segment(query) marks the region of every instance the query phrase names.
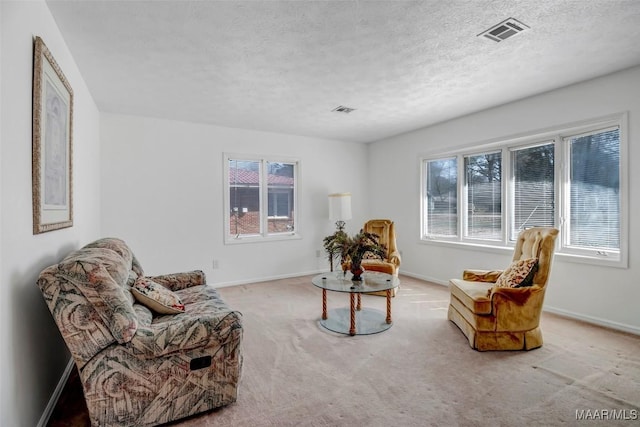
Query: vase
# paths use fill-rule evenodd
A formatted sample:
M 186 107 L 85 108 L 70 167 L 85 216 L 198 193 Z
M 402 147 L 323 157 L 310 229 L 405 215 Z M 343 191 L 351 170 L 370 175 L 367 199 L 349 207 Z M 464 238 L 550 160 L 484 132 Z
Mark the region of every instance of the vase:
M 362 279 L 362 275 L 364 272 L 364 270 L 361 265 L 358 265 L 352 264 L 350 270 L 353 276 L 351 280 L 354 281 L 361 281 Z

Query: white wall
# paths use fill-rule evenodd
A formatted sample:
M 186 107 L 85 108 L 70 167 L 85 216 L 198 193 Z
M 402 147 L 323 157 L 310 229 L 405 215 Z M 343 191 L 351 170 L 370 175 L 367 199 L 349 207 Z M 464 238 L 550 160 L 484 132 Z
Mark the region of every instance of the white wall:
M 453 120 L 375 143 L 370 146 L 369 183 L 372 192 L 385 194 L 385 199 L 371 197 L 371 215 L 393 218 L 397 224 L 398 246 L 403 252 L 402 272 L 446 284 L 450 277 L 459 277 L 464 268 L 505 268 L 509 263 L 511 253 L 487 253 L 474 249 L 455 248 L 420 242 L 419 202 L 420 198 L 420 173 L 419 158 L 422 154 L 511 136 L 626 111 L 629 111 L 629 154 L 630 176 L 629 204 L 631 216 L 629 234 L 629 269 L 598 267 L 568 261 L 559 257 L 555 259 L 545 302 L 545 309 L 640 334 L 640 314 L 637 303 L 640 299 L 640 286 L 637 281 L 640 274 L 640 230 L 633 214 L 640 209 L 640 170 L 636 165 L 640 164 L 640 67 L 631 69 Z
M 346 224 L 350 232 L 357 231 L 367 217 L 368 209 L 366 173 L 367 169 L 367 146 L 361 144 L 165 120 L 118 115 L 101 114 L 102 156 L 102 231 L 104 235 L 121 237 L 129 243 L 147 273 L 151 275 L 197 269 L 205 270 L 209 283 L 220 286 L 312 273 L 328 267 L 323 252 L 321 258 L 316 258 L 316 250 L 322 249 L 322 239 L 336 228 L 328 219 L 328 193 L 351 191 L 354 218 Z M 302 239 L 296 240 L 229 245 L 223 244 L 223 156 L 224 152 L 279 155 L 296 158 L 301 161 L 299 184 L 299 228 Z M 219 260 L 219 269 L 213 269 L 213 259 Z
M 3 121 L 2 111 L 3 87 L 2 71 L 3 67 L 3 55 L 2 51 L 4 36 L 0 26 L 0 242 L 4 241 L 2 240 L 2 199 L 2 185 L 3 181 L 2 176 L 2 146 L 3 138 L 2 125 Z M 8 370 L 9 356 L 0 350 L 0 414 L 8 413 L 9 409 L 8 393 L 8 388 L 2 385 L 8 383 Z M 0 300 L 0 342 L 8 342 L 9 336 L 9 328 L 1 326 L 9 323 L 10 316 L 8 310 L 9 306 L 7 298 Z M 0 243 L 0 277 L 3 277 L 2 270 L 2 244 Z M 0 23 L 3 23 L 3 9 L 2 2 L 0 2 Z M 0 416 L 0 421 L 2 421 L 3 416 Z
M 69 353 L 35 282 L 40 271 L 45 267 L 56 262 L 69 251 L 99 237 L 100 207 L 99 113 L 44 1 L 0 1 L 1 100 L 0 105 L 0 172 L 2 203 L 1 219 L 0 280 L 3 290 L 0 327 L 0 365 L 1 379 L 0 426 L 33 426 L 37 424 L 60 379 L 69 359 Z M 37 235 L 32 234 L 31 172 L 32 140 L 32 83 L 33 39 L 36 35 L 41 36 L 74 89 L 74 227 Z

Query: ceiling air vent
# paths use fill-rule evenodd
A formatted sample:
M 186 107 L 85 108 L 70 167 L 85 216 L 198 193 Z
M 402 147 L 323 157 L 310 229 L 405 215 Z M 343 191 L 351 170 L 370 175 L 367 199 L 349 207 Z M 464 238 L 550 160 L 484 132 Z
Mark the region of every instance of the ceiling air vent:
M 504 40 L 520 33 L 530 28 L 513 17 L 508 19 L 498 24 L 479 34 L 478 33 L 478 37 L 483 36 L 487 38 L 496 42 L 500 42 Z
M 339 106 L 332 110 L 332 112 L 346 113 L 344 114 L 346 114 L 350 113 L 356 109 L 344 106 Z

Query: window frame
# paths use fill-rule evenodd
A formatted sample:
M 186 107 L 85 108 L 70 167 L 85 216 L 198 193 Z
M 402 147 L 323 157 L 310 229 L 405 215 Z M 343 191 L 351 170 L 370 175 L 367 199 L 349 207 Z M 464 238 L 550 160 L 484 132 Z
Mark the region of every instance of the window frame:
M 506 186 L 509 193 L 505 197 L 511 197 L 505 207 L 506 225 L 506 240 L 510 242 L 515 242 L 515 239 L 511 240 L 511 232 L 515 222 L 515 171 L 513 165 L 513 153 L 517 151 L 529 149 L 549 145 L 553 145 L 554 149 L 554 166 L 553 164 L 554 178 L 553 186 L 554 192 L 554 208 L 553 221 L 554 225 L 560 223 L 559 209 L 557 208 L 559 183 L 556 177 L 560 176 L 561 168 L 558 167 L 557 145 L 555 138 L 547 138 L 543 139 L 538 139 L 534 142 L 525 143 L 516 145 L 511 145 L 505 149 L 508 156 L 508 161 L 505 166 L 505 171 L 508 171 L 508 174 Z M 518 233 L 515 233 L 517 239 Z
M 504 184 L 504 165 L 503 161 L 504 153 L 503 149 L 489 148 L 460 153 L 459 155 L 462 166 L 463 182 L 459 184 L 459 189 L 462 188 L 462 197 L 457 197 L 459 205 L 463 210 L 459 211 L 459 216 L 462 212 L 462 218 L 459 218 L 463 227 L 458 234 L 463 239 L 470 242 L 481 242 L 491 245 L 499 244 L 503 239 L 505 226 L 504 205 L 504 193 L 505 189 Z M 468 214 L 469 206 L 469 189 L 466 163 L 465 159 L 474 157 L 492 154 L 500 154 L 500 190 L 501 194 L 500 231 L 500 238 L 496 238 L 484 239 L 480 237 L 470 235 L 469 228 L 470 219 Z
M 561 223 L 570 223 L 571 208 L 570 179 L 571 170 L 570 166 L 571 154 L 571 150 L 570 143 L 571 139 L 577 138 L 598 132 L 603 132 L 617 126 L 604 124 L 601 126 L 596 126 L 588 128 L 583 131 L 561 136 L 563 155 L 568 161 L 563 163 L 562 178 L 562 189 L 564 196 L 561 200 L 563 204 L 562 208 Z M 620 256 L 614 251 L 610 251 L 598 249 L 590 249 L 583 247 L 570 244 L 570 226 L 561 227 L 561 239 L 563 246 L 563 252 L 577 257 L 598 258 L 605 257 Z M 620 251 L 622 251 L 623 241 L 627 234 L 623 225 L 623 216 L 622 177 L 626 175 L 622 168 L 622 164 L 627 155 L 623 158 L 622 139 L 622 128 L 619 126 L 620 138 L 620 186 L 619 190 L 620 194 Z
M 299 159 L 286 156 L 262 155 L 239 153 L 223 153 L 223 228 L 224 244 L 238 244 L 290 240 L 301 239 L 300 231 L 300 209 L 299 196 L 301 163 Z M 231 204 L 230 195 L 231 183 L 229 179 L 230 165 L 229 160 L 251 161 L 259 163 L 259 182 L 260 232 L 255 234 L 235 235 L 230 233 L 231 211 Z M 294 226 L 292 231 L 269 233 L 269 220 L 282 218 L 269 215 L 268 178 L 268 163 L 285 163 L 294 165 L 293 176 L 293 213 L 292 217 Z
M 420 221 L 419 240 L 422 244 L 451 246 L 455 247 L 466 246 L 505 253 L 514 249 L 515 241 L 508 238 L 513 225 L 514 181 L 512 151 L 553 143 L 554 147 L 554 224 L 561 231 L 556 243 L 556 257 L 567 261 L 622 268 L 628 268 L 629 213 L 628 156 L 628 113 L 624 112 L 603 117 L 508 137 L 466 145 L 458 149 L 446 151 L 436 151 L 419 156 L 420 184 Z M 570 162 L 569 141 L 579 135 L 602 131 L 614 127 L 619 128 L 619 162 L 620 244 L 619 251 L 610 251 L 569 245 L 568 227 L 564 225 L 570 212 L 569 169 Z M 468 219 L 464 159 L 466 157 L 502 150 L 501 190 L 502 194 L 501 202 L 502 238 L 498 241 L 465 236 L 465 229 Z M 453 158 L 457 158 L 458 163 L 457 194 L 458 230 L 455 236 L 429 235 L 427 227 L 427 191 L 428 187 L 427 162 Z
M 444 155 L 426 159 L 421 162 L 420 174 L 421 198 L 420 202 L 421 224 L 424 223 L 426 214 L 424 209 L 429 202 L 429 198 L 428 194 L 429 190 L 428 186 L 426 185 L 428 176 L 428 168 L 424 166 L 426 162 L 433 161 L 444 161 L 452 159 L 456 161 L 456 187 L 459 188 L 459 182 L 460 157 L 453 155 Z M 460 212 L 459 214 L 460 203 L 458 195 L 456 194 L 456 235 L 448 235 L 440 234 L 436 235 L 438 240 L 447 241 L 454 241 L 458 239 L 460 230 Z M 421 226 L 421 230 L 424 230 L 424 226 Z

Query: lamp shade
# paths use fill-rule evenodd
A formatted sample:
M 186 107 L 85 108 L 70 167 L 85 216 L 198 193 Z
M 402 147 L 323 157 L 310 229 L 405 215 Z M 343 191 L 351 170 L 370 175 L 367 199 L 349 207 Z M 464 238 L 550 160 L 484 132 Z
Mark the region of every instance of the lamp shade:
M 330 220 L 344 221 L 352 219 L 351 206 L 351 193 L 336 193 L 332 194 L 329 194 L 329 216 Z

